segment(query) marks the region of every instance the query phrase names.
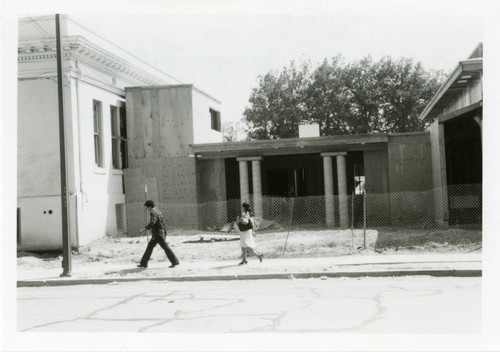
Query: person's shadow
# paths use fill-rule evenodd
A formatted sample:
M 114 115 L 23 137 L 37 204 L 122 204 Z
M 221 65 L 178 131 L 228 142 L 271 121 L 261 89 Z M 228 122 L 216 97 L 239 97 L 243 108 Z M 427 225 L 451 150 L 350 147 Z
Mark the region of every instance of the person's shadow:
M 223 269 L 235 267 L 241 266 L 240 265 L 236 263 L 237 264 L 233 264 L 218 266 L 212 268 L 214 269 Z
M 105 275 L 118 274 L 121 276 L 126 276 L 124 275 L 141 272 L 147 268 L 134 268 L 132 269 L 124 269 L 122 270 L 105 272 Z

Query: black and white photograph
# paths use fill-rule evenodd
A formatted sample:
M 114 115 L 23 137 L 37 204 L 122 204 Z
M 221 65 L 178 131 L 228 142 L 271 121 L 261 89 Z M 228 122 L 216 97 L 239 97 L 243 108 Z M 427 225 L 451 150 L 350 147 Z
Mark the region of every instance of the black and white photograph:
M 498 86 L 500 2 L 484 0 L 280 1 L 219 0 L 44 2 L 1 0 L 1 151 L 2 351 L 500 351 L 498 256 L 500 248 L 498 195 Z

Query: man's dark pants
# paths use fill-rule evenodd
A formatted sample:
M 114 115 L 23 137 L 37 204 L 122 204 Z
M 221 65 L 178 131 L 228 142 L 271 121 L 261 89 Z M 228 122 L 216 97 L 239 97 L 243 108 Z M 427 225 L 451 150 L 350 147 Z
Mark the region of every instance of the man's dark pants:
M 153 235 L 149 242 L 145 252 L 140 262 L 141 266 L 147 267 L 149 261 L 153 251 L 154 247 L 158 244 L 162 247 L 165 253 L 172 265 L 178 265 L 179 261 L 172 250 L 166 242 L 164 238 L 158 235 Z

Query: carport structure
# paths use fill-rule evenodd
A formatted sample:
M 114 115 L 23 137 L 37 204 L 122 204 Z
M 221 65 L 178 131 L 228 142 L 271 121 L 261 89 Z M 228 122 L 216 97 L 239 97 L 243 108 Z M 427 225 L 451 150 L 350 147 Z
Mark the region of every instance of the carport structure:
M 473 223 L 480 223 L 482 219 L 476 217 L 481 213 L 482 199 L 482 151 L 483 87 L 482 83 L 483 75 L 483 46 L 481 42 L 466 61 L 461 60 L 421 114 L 419 118 L 434 121 L 430 128 L 431 140 L 434 188 L 447 189 L 440 197 L 436 198 L 436 210 L 437 222 L 445 225 L 449 223 L 453 224 L 462 222 Z M 476 214 L 472 219 L 470 214 Z
M 235 199 L 252 202 L 256 217 L 265 217 L 262 198 L 266 196 L 281 197 L 295 197 L 324 196 L 324 221 L 328 227 L 338 226 L 346 229 L 349 225 L 349 215 L 348 196 L 365 191 L 375 193 L 388 193 L 392 189 L 396 191 L 428 190 L 431 185 L 429 138 L 429 132 L 399 134 L 374 134 L 331 136 L 201 144 L 190 145 L 196 160 L 198 199 L 199 203 Z M 227 214 L 230 218 L 235 214 Z

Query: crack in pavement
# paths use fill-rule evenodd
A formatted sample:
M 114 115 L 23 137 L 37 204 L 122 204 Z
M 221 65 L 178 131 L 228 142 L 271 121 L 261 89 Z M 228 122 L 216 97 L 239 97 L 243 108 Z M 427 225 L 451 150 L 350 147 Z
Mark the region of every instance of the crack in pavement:
M 22 330 L 24 332 L 40 328 L 61 324 L 61 323 L 74 322 L 79 320 L 83 320 L 92 319 L 93 316 L 103 311 L 105 311 L 127 303 L 133 299 L 134 299 L 145 294 L 143 293 L 135 295 L 126 298 L 116 303 L 106 307 L 98 309 L 84 316 L 71 319 L 61 320 L 43 324 L 41 324 Z
M 201 318 L 200 316 L 192 317 L 194 318 L 183 317 L 183 315 L 191 314 L 195 314 L 205 312 L 212 310 L 230 306 L 241 303 L 245 300 L 243 299 L 232 299 L 227 303 L 227 299 L 221 298 L 207 298 L 197 299 L 194 294 L 190 294 L 190 298 L 185 298 L 176 301 L 200 300 L 207 301 L 220 301 L 224 299 L 225 303 L 219 304 L 206 308 L 196 310 L 188 311 L 180 309 L 175 312 L 173 318 L 166 319 L 162 319 L 162 321 L 139 329 L 139 332 L 145 332 L 150 329 L 154 327 L 162 326 L 174 321 L 187 321 Z M 225 316 L 224 314 L 220 315 L 209 315 L 203 318 L 210 317 L 214 317 Z
M 308 301 L 303 302 L 303 305 L 299 306 L 294 309 L 284 310 L 280 313 L 278 313 L 276 317 L 271 319 L 269 318 L 264 318 L 271 321 L 271 324 L 267 328 L 263 327 L 248 330 L 240 331 L 243 332 L 260 332 L 273 331 L 277 331 L 280 325 L 282 320 L 291 312 L 300 310 L 309 307 L 313 304 L 313 300 L 322 297 L 314 288 L 300 288 L 308 293 L 312 293 L 312 295 L 303 297 Z

